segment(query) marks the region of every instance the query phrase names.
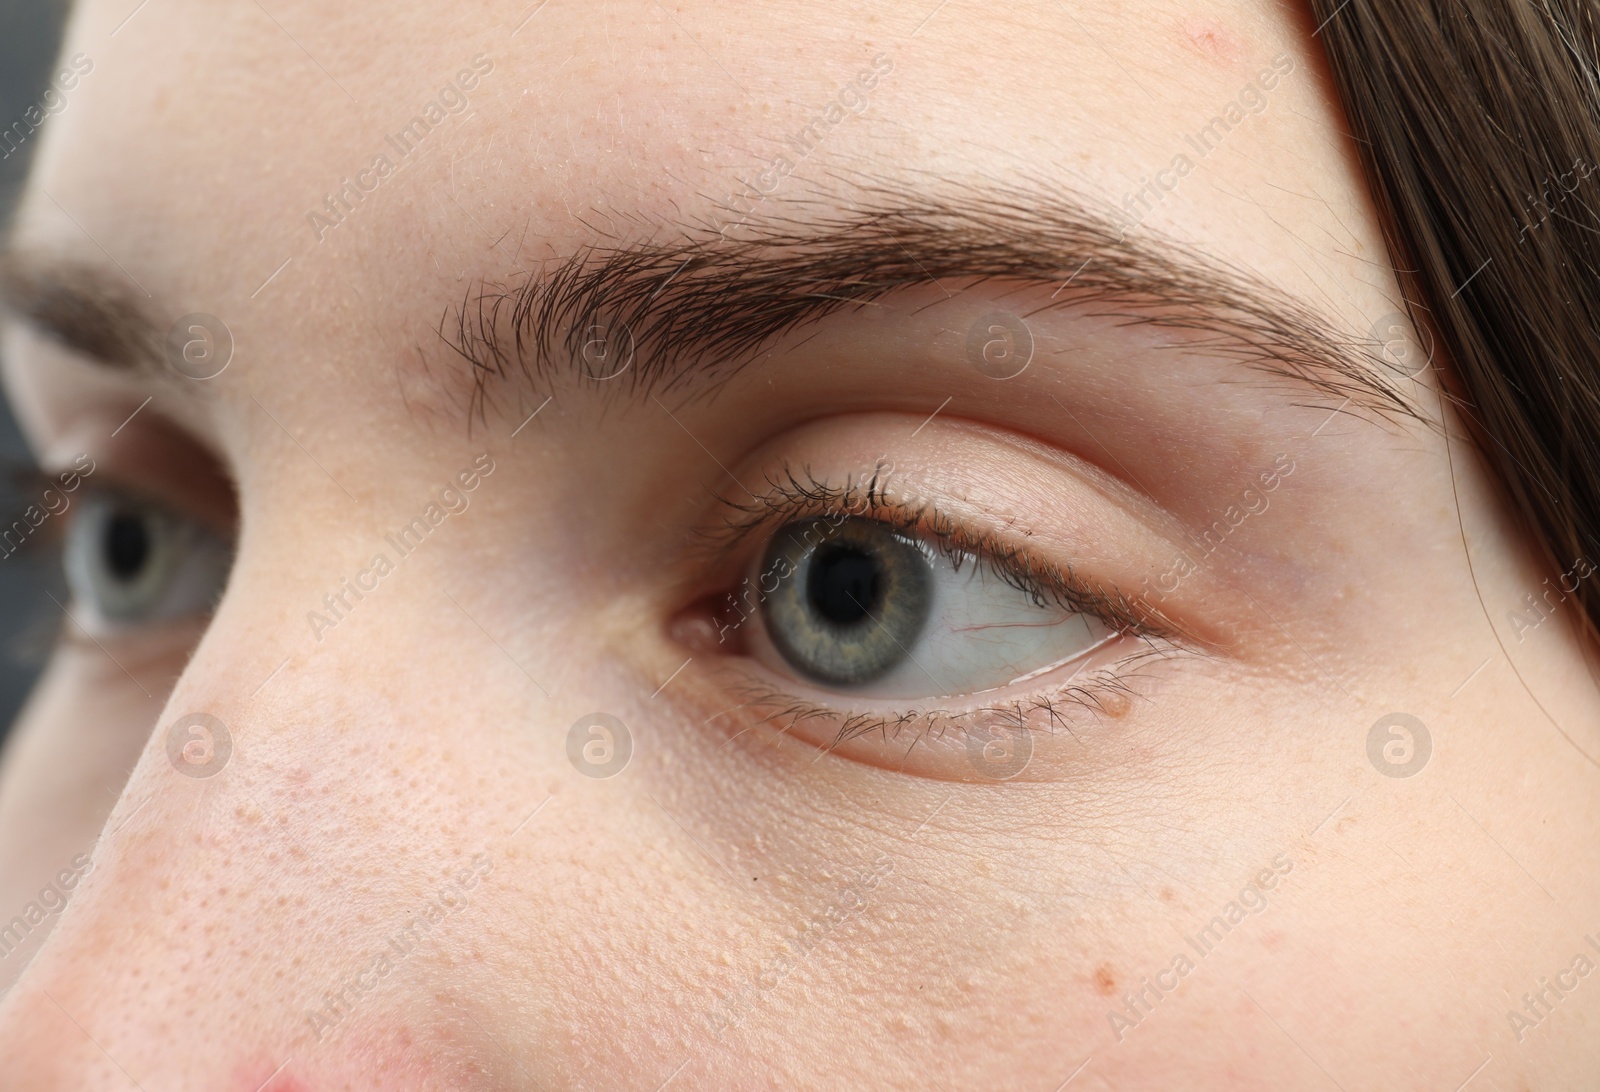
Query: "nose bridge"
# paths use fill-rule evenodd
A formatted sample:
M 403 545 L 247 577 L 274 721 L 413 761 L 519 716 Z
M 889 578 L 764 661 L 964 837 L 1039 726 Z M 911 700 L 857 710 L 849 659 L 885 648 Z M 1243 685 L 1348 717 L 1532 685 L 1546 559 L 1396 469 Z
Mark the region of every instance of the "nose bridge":
M 474 784 L 480 766 L 449 712 L 460 707 L 471 680 L 378 674 L 364 663 L 359 616 L 350 617 L 350 640 L 325 642 L 265 673 L 253 670 L 255 650 L 226 631 L 244 620 L 222 615 L 176 688 L 92 854 L 93 865 L 49 939 L 0 1008 L 0 1072 L 30 1074 L 27 1089 L 135 1087 L 169 1074 L 183 1087 L 231 1087 L 240 1065 L 261 1084 L 267 1059 L 331 1054 L 371 1040 L 370 1024 L 407 999 L 434 955 L 460 942 L 452 924 L 485 896 L 500 847 L 493 828 L 503 817 Z M 491 669 L 489 686 L 498 684 L 505 669 Z

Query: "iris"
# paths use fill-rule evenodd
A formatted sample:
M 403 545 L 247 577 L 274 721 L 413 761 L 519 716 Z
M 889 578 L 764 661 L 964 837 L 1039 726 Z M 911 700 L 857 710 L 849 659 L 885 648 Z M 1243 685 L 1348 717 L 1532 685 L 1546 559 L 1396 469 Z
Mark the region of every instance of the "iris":
M 844 686 L 860 686 L 875 682 L 905 660 L 928 622 L 932 602 L 931 559 L 927 548 L 880 521 L 852 517 L 833 525 L 817 520 L 794 522 L 780 529 L 774 536 L 762 571 L 785 574 L 764 604 L 766 629 L 779 653 L 797 671 L 816 682 Z

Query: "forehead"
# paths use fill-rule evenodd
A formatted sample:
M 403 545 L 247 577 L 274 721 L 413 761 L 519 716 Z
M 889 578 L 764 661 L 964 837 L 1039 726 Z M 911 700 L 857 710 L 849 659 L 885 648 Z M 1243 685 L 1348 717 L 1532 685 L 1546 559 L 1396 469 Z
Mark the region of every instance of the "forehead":
M 417 3 L 400 8 L 279 2 L 227 8 L 180 1 L 136 9 L 92 0 L 78 10 L 65 55 L 92 62 L 53 124 L 16 232 L 20 243 L 116 264 L 138 288 L 178 312 L 228 313 L 232 322 L 368 357 L 375 344 L 391 357 L 430 337 L 440 314 L 474 279 L 528 272 L 600 242 L 652 238 L 677 221 L 712 225 L 793 199 L 850 202 L 838 178 L 1050 182 L 1112 209 L 1131 232 L 1165 232 L 1333 308 L 1380 313 L 1372 255 L 1380 253 L 1302 13 L 1267 3 L 1016 4 L 1000 9 L 972 2 L 769 4 L 545 1 L 528 5 Z M 313 359 L 285 357 L 279 369 L 315 368 Z

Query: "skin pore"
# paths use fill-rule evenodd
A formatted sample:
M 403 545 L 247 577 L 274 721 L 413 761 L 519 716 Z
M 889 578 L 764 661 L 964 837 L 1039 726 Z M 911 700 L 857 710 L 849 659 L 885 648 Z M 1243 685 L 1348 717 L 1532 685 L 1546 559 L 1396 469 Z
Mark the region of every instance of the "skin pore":
M 1600 955 L 1596 695 L 1575 623 L 1542 572 L 1438 392 L 1449 365 L 1391 322 L 1401 300 L 1305 11 L 1257 1 L 1208 4 L 669 3 L 148 5 L 87 2 L 75 9 L 63 55 L 94 61 L 41 143 L 10 245 L 7 389 L 46 472 L 94 460 L 90 485 L 155 501 L 237 550 L 220 602 L 132 624 L 80 600 L 0 768 L 0 921 L 73 872 L 69 893 L 0 962 L 0 1068 L 22 1089 L 955 1088 L 1569 1088 L 1600 1066 Z M 1104 610 L 1107 638 L 1061 666 L 976 624 L 896 689 L 852 691 L 797 677 L 765 631 L 761 563 L 779 527 L 848 514 L 995 560 L 1042 600 Z M 203 379 L 174 366 L 167 332 L 185 315 L 216 316 L 234 345 L 225 370 Z

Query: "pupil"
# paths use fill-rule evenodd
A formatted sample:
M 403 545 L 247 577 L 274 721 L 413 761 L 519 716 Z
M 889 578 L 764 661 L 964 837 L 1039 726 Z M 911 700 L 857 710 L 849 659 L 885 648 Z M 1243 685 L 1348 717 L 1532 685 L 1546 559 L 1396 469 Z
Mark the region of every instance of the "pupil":
M 881 570 L 876 558 L 854 547 L 836 545 L 821 547 L 813 557 L 807 581 L 807 593 L 812 606 L 822 618 L 836 625 L 846 626 L 858 623 L 877 606 L 881 588 Z
M 106 535 L 105 548 L 106 560 L 112 573 L 118 580 L 127 581 L 137 574 L 143 567 L 150 553 L 150 538 L 145 521 L 139 516 L 126 513 L 118 513 L 110 520 Z

